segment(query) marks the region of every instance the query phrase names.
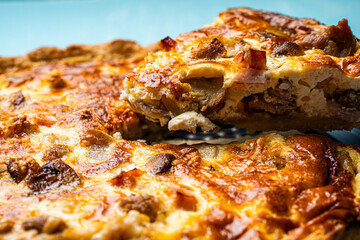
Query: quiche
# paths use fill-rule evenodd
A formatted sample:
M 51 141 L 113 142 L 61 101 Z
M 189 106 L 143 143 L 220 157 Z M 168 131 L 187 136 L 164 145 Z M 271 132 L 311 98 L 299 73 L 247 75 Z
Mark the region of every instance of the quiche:
M 36 144 L 47 138 L 46 132 L 33 133 L 27 136 L 12 138 L 13 150 L 1 155 L 0 204 L 0 239 L 181 239 L 352 239 L 359 235 L 359 226 L 360 174 L 360 152 L 358 146 L 344 145 L 332 142 L 326 138 L 314 135 L 297 135 L 285 137 L 277 134 L 266 135 L 243 143 L 237 142 L 225 145 L 200 144 L 191 146 L 164 144 L 148 145 L 139 141 L 120 140 L 101 131 L 89 131 L 84 135 L 77 136 L 69 129 L 53 132 L 52 138 L 61 140 L 49 146 Z M 33 143 L 30 151 L 29 142 Z
M 360 146 L 338 144 L 324 137 L 315 135 L 300 135 L 284 136 L 273 133 L 249 140 L 243 143 L 179 145 L 161 143 L 149 145 L 143 139 L 163 138 L 163 130 L 134 111 L 128 103 L 121 99 L 125 77 L 133 68 L 142 69 L 149 66 L 151 54 L 144 60 L 147 53 L 158 51 L 156 46 L 142 47 L 132 41 L 118 40 L 94 46 L 78 45 L 62 49 L 48 47 L 37 50 L 21 57 L 0 58 L 0 240 L 27 239 L 82 239 L 103 240 L 126 239 L 354 239 L 359 236 L 360 204 Z M 187 114 L 198 114 L 205 124 L 212 125 L 211 121 L 199 112 L 194 111 Z M 171 46 L 174 42 L 170 39 L 166 39 L 163 46 Z M 211 84 L 206 88 L 216 86 L 218 80 L 209 80 Z M 170 49 L 163 54 L 173 54 Z M 260 49 L 255 54 L 261 56 Z M 146 95 L 150 91 L 141 91 Z M 157 114 L 155 108 L 149 107 Z
M 336 26 L 326 26 L 313 19 L 299 19 L 275 13 L 244 8 L 235 8 L 223 12 L 211 23 L 198 30 L 182 34 L 174 39 L 167 37 L 159 42 L 160 50 L 147 56 L 145 66 L 139 67 L 125 79 L 123 99 L 129 102 L 134 110 L 163 125 L 167 125 L 170 130 L 185 130 L 195 132 L 197 128 L 206 131 L 215 129 L 217 125 L 233 125 L 240 128 L 250 128 L 256 130 L 283 130 L 296 129 L 304 131 L 310 129 L 328 130 L 339 129 L 349 129 L 360 126 L 360 83 L 359 40 L 353 35 L 346 19 L 339 21 Z

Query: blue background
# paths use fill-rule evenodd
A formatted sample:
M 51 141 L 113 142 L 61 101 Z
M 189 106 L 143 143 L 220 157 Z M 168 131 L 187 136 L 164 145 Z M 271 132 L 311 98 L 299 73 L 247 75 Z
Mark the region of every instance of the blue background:
M 258 9 L 274 11 L 298 17 L 307 17 L 314 18 L 326 24 L 336 24 L 341 18 L 347 18 L 356 36 L 360 36 L 360 1 L 348 0 L 339 1 L 329 0 L 325 1 L 305 0 L 292 1 L 276 0 L 231 0 L 225 1 L 217 0 L 197 1 L 193 0 L 173 1 L 166 0 L 152 1 L 142 0 L 138 1 L 94 0 L 54 0 L 50 1 L 42 0 L 33 1 L 29 0 L 0 0 L 0 56 L 11 56 L 22 55 L 41 46 L 55 46 L 63 48 L 70 44 L 95 44 L 113 40 L 117 38 L 132 39 L 143 45 L 147 45 L 167 36 L 176 37 L 178 34 L 199 28 L 205 24 L 212 22 L 219 12 L 233 7 L 246 6 Z

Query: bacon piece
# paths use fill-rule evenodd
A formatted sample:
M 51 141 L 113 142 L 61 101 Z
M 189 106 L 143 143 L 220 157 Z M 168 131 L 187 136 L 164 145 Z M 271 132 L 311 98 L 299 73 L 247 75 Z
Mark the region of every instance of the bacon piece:
M 238 63 L 240 67 L 244 68 L 248 68 L 256 70 L 265 70 L 266 68 L 266 53 L 265 51 L 261 51 L 250 49 L 249 52 L 239 52 L 234 58 L 234 62 Z
M 265 51 L 261 51 L 255 50 L 250 49 L 251 58 L 250 59 L 249 67 L 253 69 L 259 70 L 263 70 L 266 69 L 266 53 Z
M 161 40 L 160 43 L 160 47 L 161 47 L 167 51 L 169 51 L 177 45 L 177 42 L 168 36 L 167 37 Z

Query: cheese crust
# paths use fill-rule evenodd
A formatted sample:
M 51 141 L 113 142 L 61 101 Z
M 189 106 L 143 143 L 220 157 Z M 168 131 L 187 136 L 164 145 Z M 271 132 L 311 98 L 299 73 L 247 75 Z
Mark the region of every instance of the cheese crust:
M 285 137 L 275 134 L 266 135 L 246 142 L 223 145 L 202 144 L 193 146 L 164 144 L 150 145 L 136 141 L 117 140 L 101 132 L 87 131 L 87 137 L 74 135 L 67 129 L 53 135 L 62 140 L 62 144 L 47 146 L 32 144 L 31 152 L 24 154 L 24 150 L 9 152 L 4 157 L 4 148 L 1 155 L 0 208 L 0 239 L 334 239 L 338 237 L 353 239 L 348 231 L 344 231 L 348 225 L 359 219 L 359 178 L 360 154 L 358 146 L 348 146 L 334 143 L 323 137 L 312 135 L 298 135 Z M 24 149 L 28 142 L 40 138 L 45 138 L 45 133 L 40 132 L 27 137 L 16 138 L 18 149 Z
M 48 131 L 67 129 L 73 129 L 74 134 L 87 129 L 94 129 L 103 131 L 108 134 L 112 135 L 116 133 L 126 139 L 137 139 L 143 136 L 143 118 L 134 112 L 126 102 L 119 99 L 122 89 L 122 84 L 126 74 L 136 67 L 144 63 L 144 56 L 154 47 L 143 48 L 133 41 L 117 40 L 112 42 L 93 46 L 82 45 L 70 46 L 64 50 L 50 47 L 41 48 L 22 57 L 8 58 L 0 58 L 0 118 L 1 136 L 5 138 L 25 135 L 29 132 Z
M 326 26 L 312 19 L 298 19 L 274 13 L 243 8 L 237 8 L 220 13 L 213 23 L 193 32 L 182 34 L 175 39 L 167 37 L 158 43 L 162 50 L 148 55 L 145 66 L 137 68 L 124 82 L 125 90 L 122 97 L 130 103 L 133 109 L 153 120 L 165 125 L 169 122 L 170 130 L 178 129 L 179 124 L 178 115 L 188 112 L 197 112 L 218 125 L 228 124 L 258 130 L 318 129 L 322 130 L 341 129 L 349 129 L 360 126 L 360 85 L 359 42 L 353 35 L 346 19 L 340 20 L 337 26 Z M 193 131 L 193 126 L 186 126 L 186 122 L 180 124 L 184 130 Z M 172 128 L 172 119 L 176 122 L 176 127 Z

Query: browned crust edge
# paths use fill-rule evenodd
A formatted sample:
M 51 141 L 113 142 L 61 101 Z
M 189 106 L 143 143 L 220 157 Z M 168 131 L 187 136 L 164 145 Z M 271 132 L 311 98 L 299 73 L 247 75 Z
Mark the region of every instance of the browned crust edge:
M 34 64 L 44 64 L 54 62 L 79 62 L 93 60 L 103 60 L 126 59 L 140 57 L 142 57 L 149 52 L 156 51 L 158 47 L 157 44 L 151 44 L 145 47 L 143 47 L 134 41 L 118 39 L 109 42 L 93 45 L 71 45 L 63 49 L 52 47 L 42 47 L 23 56 L 13 57 L 0 57 L 0 74 L 8 70 L 13 69 L 25 68 Z

